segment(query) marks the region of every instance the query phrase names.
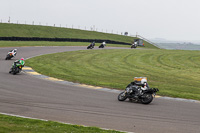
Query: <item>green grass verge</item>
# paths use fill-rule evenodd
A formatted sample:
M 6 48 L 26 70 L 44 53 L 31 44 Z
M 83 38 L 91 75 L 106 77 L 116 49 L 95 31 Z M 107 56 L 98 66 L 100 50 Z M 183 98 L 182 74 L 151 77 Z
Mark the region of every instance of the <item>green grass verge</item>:
M 31 67 L 38 72 L 42 74 L 57 78 L 75 82 L 88 84 L 92 85 L 112 88 L 123 89 L 132 81 L 133 81 L 133 77 L 142 76 L 148 77 L 148 80 L 150 87 L 155 87 L 160 89 L 159 94 L 160 95 L 166 96 L 200 100 L 200 81 L 199 83 L 200 75 L 200 55 L 199 51 L 194 51 L 168 50 L 137 49 L 130 49 L 128 50 L 91 50 L 67 52 L 41 56 L 30 59 L 26 61 L 26 65 Z
M 120 133 L 119 131 L 109 130 L 103 130 L 99 128 L 95 127 L 85 127 L 77 125 L 73 125 L 65 124 L 60 123 L 51 121 L 44 121 L 32 119 L 22 118 L 13 116 L 9 116 L 0 114 L 0 132 L 3 133 Z
M 112 34 L 99 32 L 93 31 L 89 31 L 76 29 L 66 28 L 53 27 L 47 26 L 27 25 L 19 24 L 14 24 L 0 23 L 0 37 L 33 37 L 52 38 L 70 38 L 89 39 L 96 39 L 109 40 L 123 42 L 128 43 L 132 43 L 134 38 L 135 40 L 136 38 L 134 37 L 126 36 L 122 35 Z M 144 41 L 144 46 L 145 44 L 146 48 L 158 48 L 154 46 Z

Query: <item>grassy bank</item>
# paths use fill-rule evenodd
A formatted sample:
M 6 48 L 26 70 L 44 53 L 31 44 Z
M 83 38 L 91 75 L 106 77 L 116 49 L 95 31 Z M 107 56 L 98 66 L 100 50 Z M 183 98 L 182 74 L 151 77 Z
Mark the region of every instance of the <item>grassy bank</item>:
M 76 29 L 66 28 L 53 27 L 49 26 L 28 25 L 18 24 L 14 24 L 0 23 L 0 36 L 3 37 L 10 37 L 14 36 L 21 37 L 35 37 L 54 38 L 71 38 L 90 39 L 99 39 L 112 40 L 125 42 L 130 43 L 134 38 L 132 37 L 121 35 L 112 34 L 99 32 L 93 31 L 89 31 Z
M 96 127 L 85 127 L 77 125 L 73 125 L 65 124 L 60 123 L 51 121 L 44 121 L 32 119 L 23 118 L 11 116 L 4 115 L 0 114 L 0 132 L 3 133 L 120 133 L 120 132 L 112 130 L 103 130 Z
M 14 24 L 0 23 L 0 37 L 33 37 L 52 38 L 69 38 L 88 39 L 96 39 L 109 40 L 123 42 L 128 43 L 132 43 L 134 38 L 136 37 L 133 37 L 121 35 L 106 33 L 99 32 L 93 31 L 89 31 L 76 29 L 66 28 L 53 27 L 49 26 L 28 25 L 18 24 Z M 158 48 L 152 45 L 147 42 L 144 42 L 146 48 Z
M 184 98 L 200 100 L 200 81 L 199 83 L 200 75 L 199 67 L 200 63 L 200 55 L 199 51 L 193 51 L 167 50 L 159 50 L 131 49 L 129 50 L 92 50 L 69 52 L 47 55 L 42 56 L 33 58 L 26 61 L 26 65 L 31 66 L 35 70 L 40 73 L 53 77 L 70 81 L 112 88 L 124 89 L 126 85 L 133 81 L 133 77 L 140 76 L 147 76 L 150 87 L 156 87 L 160 89 L 159 95 Z

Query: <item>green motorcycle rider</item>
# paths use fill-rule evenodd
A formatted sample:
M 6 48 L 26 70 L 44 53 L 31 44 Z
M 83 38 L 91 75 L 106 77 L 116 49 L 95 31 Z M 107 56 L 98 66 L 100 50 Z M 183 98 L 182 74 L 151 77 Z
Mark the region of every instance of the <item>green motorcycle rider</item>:
M 15 68 L 19 68 L 21 72 L 22 68 L 23 66 L 24 68 L 25 63 L 24 58 L 19 59 L 21 60 L 16 60 L 12 65 L 12 67 L 10 71 L 9 72 L 9 73 L 13 72 L 14 67 Z M 15 71 L 15 73 L 16 73 L 16 72 Z

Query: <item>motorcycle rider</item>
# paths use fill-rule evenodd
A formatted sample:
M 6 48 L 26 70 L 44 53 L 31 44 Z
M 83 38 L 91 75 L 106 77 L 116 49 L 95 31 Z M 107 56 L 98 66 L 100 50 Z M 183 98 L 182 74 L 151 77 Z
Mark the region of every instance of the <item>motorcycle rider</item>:
M 106 46 L 106 42 L 104 41 L 100 44 L 99 48 L 104 48 Z
M 136 41 L 132 44 L 131 48 L 136 48 L 137 46 L 137 41 Z
M 147 90 L 149 87 L 146 79 L 142 79 L 141 82 L 142 83 L 138 86 L 142 86 L 138 89 L 138 96 L 139 96 L 143 95 L 143 91 Z
M 22 66 L 23 68 L 25 64 L 25 62 L 23 56 L 20 60 L 16 60 L 13 64 L 9 72 L 10 74 L 12 71 L 12 67 L 14 66 L 15 68 L 18 64 Z M 22 68 L 21 67 L 21 69 L 22 69 Z
M 17 49 L 12 49 L 14 50 L 10 50 L 9 53 L 13 53 L 13 54 L 15 57 L 17 53 Z
M 137 102 L 141 102 L 143 104 L 147 104 L 151 103 L 153 99 L 153 94 L 155 97 L 156 93 L 156 92 L 160 91 L 156 88 L 151 88 L 148 86 L 147 79 L 146 77 L 134 77 L 134 81 L 127 85 L 126 89 L 118 95 L 118 100 L 121 101 L 126 101 L 124 100 L 129 99 L 129 101 Z
M 14 65 L 15 67 L 17 63 L 18 64 L 22 65 L 23 68 L 25 64 L 25 62 L 23 56 L 20 60 L 16 60 L 14 63 Z
M 144 90 L 148 89 L 149 87 L 146 79 L 142 79 L 141 82 L 142 86 L 141 89 Z
M 106 42 L 105 41 L 101 44 L 105 47 L 106 46 Z
M 93 49 L 95 45 L 95 40 L 92 44 Z
M 90 49 L 94 48 L 95 44 L 95 41 L 91 43 L 87 48 L 87 49 L 91 48 Z
M 143 91 L 148 89 L 149 87 L 149 86 L 146 79 L 144 78 L 139 82 L 135 81 L 130 83 L 132 84 L 130 85 L 135 85 L 140 87 L 138 87 L 134 88 L 135 94 L 137 96 L 141 96 L 143 93 Z

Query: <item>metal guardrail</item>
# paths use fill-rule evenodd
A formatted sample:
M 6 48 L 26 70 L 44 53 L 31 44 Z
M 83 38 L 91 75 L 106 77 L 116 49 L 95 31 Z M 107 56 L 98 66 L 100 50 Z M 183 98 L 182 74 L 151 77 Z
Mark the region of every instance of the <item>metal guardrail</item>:
M 139 35 L 134 36 L 141 39 L 142 39 L 151 44 L 159 48 L 160 49 L 162 49 L 160 46 L 153 42 L 152 42 L 149 40 Z

